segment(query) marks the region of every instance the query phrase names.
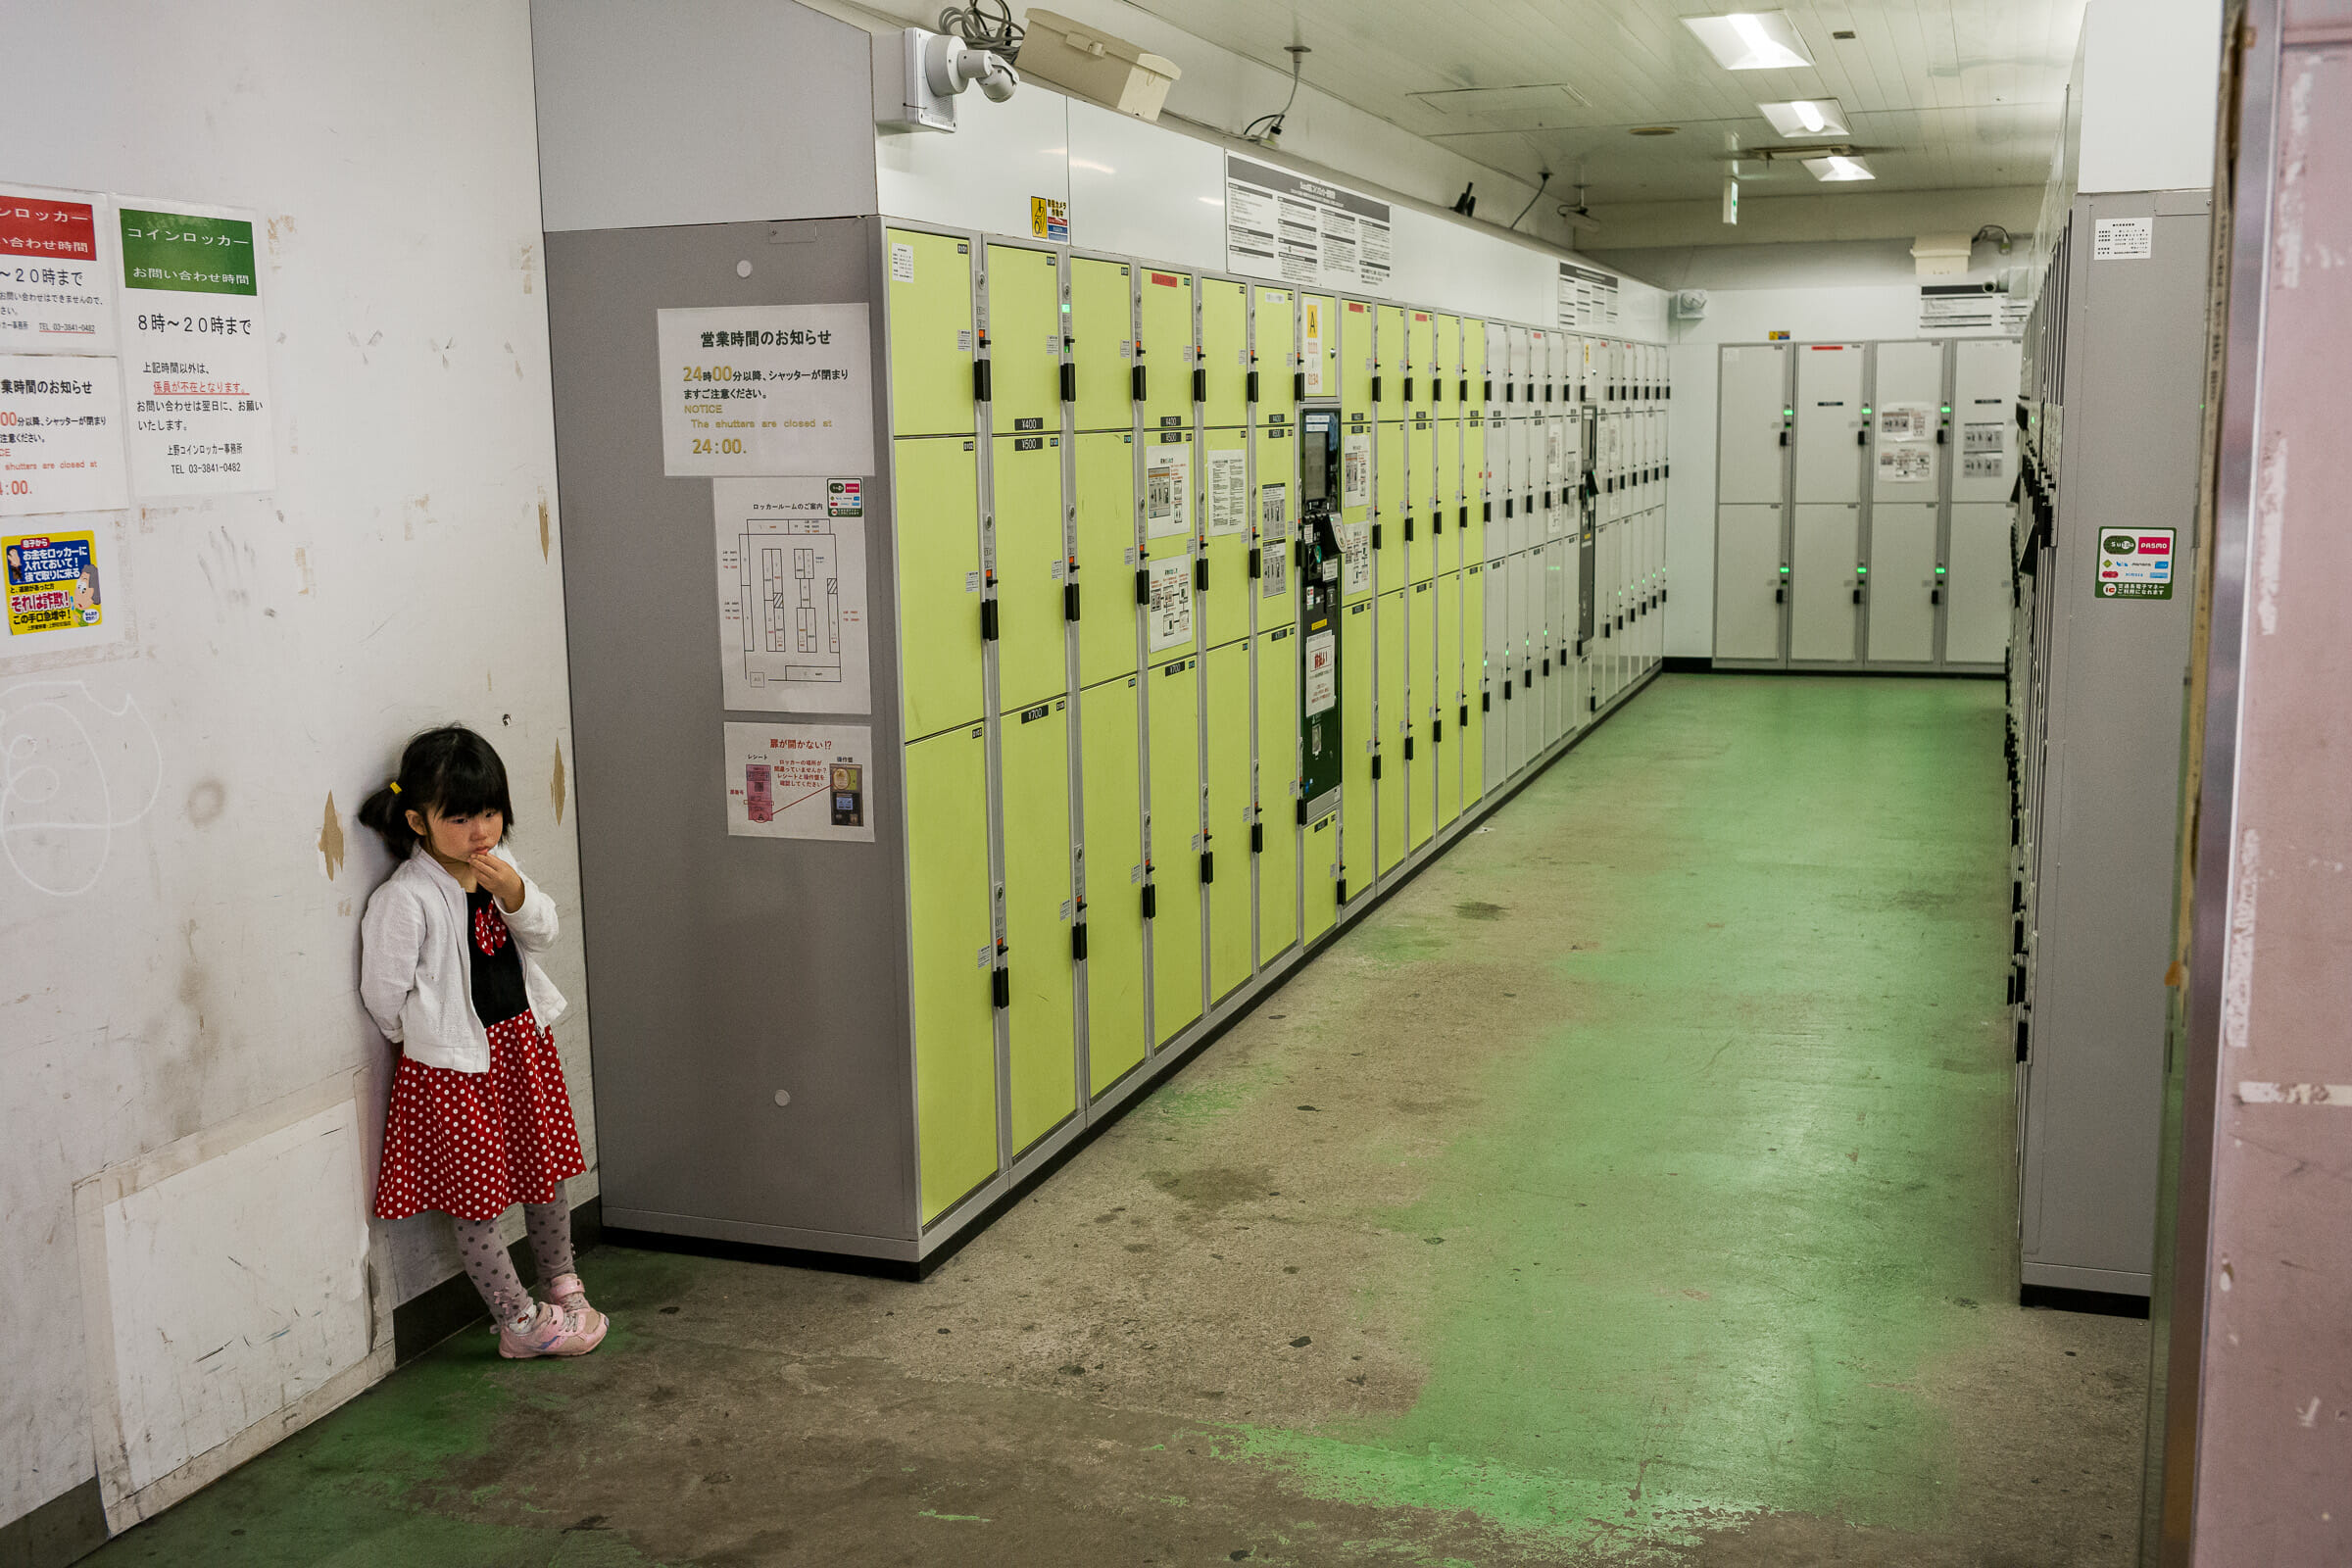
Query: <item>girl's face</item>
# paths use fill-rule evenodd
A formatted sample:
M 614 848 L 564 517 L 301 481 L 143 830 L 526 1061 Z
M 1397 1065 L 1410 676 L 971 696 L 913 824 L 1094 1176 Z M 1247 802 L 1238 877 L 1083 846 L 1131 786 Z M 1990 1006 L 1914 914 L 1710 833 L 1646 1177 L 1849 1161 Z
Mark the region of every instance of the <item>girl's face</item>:
M 464 863 L 475 855 L 489 851 L 502 841 L 505 830 L 504 814 L 494 809 L 458 817 L 444 815 L 437 809 L 425 814 L 412 809 L 406 813 L 411 827 L 425 839 L 432 852 L 444 861 Z

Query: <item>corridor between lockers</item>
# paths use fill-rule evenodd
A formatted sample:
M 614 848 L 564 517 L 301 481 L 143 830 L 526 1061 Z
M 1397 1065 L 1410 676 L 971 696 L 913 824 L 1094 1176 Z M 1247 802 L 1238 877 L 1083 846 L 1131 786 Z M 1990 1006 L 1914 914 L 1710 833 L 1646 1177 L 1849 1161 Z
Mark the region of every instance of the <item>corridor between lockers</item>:
M 471 1332 L 110 1548 L 98 1561 L 310 1562 L 327 1540 L 352 1563 L 1268 1563 L 1618 1561 L 2123 1564 L 2132 1544 L 2146 1325 L 2014 1306 L 2010 1051 L 2002 1020 L 2008 882 L 1997 682 L 1679 674 L 1662 678 L 921 1285 L 607 1247 L 588 1260 L 615 1327 L 604 1352 L 574 1363 L 504 1363 Z

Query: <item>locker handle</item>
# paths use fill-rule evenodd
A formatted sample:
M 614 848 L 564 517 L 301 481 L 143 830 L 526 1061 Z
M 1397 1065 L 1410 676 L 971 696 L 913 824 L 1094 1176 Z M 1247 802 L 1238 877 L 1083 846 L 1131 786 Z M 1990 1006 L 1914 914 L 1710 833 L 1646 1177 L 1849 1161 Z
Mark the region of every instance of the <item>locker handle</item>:
M 975 403 L 986 404 L 992 402 L 992 360 L 980 357 L 973 362 L 973 395 Z
M 1370 390 L 1370 401 L 1377 405 L 1382 401 L 1383 376 L 1377 372 L 1371 377 Z
M 1789 445 L 1789 432 L 1787 428 L 1783 428 L 1780 432 L 1779 446 L 1786 448 Z
M 1503 691 L 1503 695 L 1506 703 L 1513 699 L 1513 678 L 1506 675 Z
M 2015 1041 L 2015 1059 L 2019 1064 L 2030 1061 L 2029 1021 L 2021 1016 L 2017 1021 Z
M 1468 723 L 1468 714 L 1469 710 L 1468 704 L 1464 701 L 1458 705 L 1457 728 L 1466 728 Z
M 1132 401 L 1139 403 L 1147 401 L 1147 383 L 1146 367 L 1140 363 L 1131 368 L 1131 389 Z
M 1059 368 L 1060 400 L 1065 403 L 1075 402 L 1076 393 L 1076 368 L 1074 362 L 1064 360 Z
M 1857 428 L 1857 446 L 1866 446 L 1868 442 L 1868 434 L 1866 428 Z
M 1088 927 L 1086 922 L 1082 919 L 1073 923 L 1072 930 L 1071 955 L 1073 962 L 1084 961 L 1088 956 Z
M 1259 579 L 1261 575 L 1261 546 L 1252 546 L 1249 553 L 1248 569 L 1248 576 L 1253 580 Z
M 1197 592 L 1205 593 L 1209 587 L 1207 559 L 1204 554 L 1195 558 L 1195 584 Z
M 1383 777 L 1383 759 L 1382 754 L 1376 751 L 1373 756 L 1372 762 L 1372 777 L 1376 782 Z
M 1411 543 L 1414 537 L 1413 516 L 1408 512 L 1403 518 L 1403 537 L 1406 543 Z
M 1250 843 L 1250 850 L 1253 855 L 1262 854 L 1263 848 L 1263 821 L 1251 822 Z
M 1481 712 L 1491 711 L 1491 692 L 1481 691 Z
M 999 608 L 996 599 L 984 599 L 980 605 L 981 635 L 983 642 L 996 641 L 999 636 Z
M 1433 513 L 1431 520 L 1431 534 L 1435 537 L 1443 534 L 1443 514 L 1441 510 Z
M 1403 747 L 1403 760 L 1408 762 L 1414 760 L 1415 751 L 1414 737 L 1408 733 L 1404 740 Z
M 1294 373 L 1294 401 L 1303 401 L 1306 396 L 1306 374 L 1302 369 Z
M 1493 397 L 1492 393 L 1493 381 L 1491 377 L 1483 378 L 1482 387 L 1482 401 L 1493 402 Z
M 1946 444 L 1946 436 L 1947 432 L 1945 427 L 1939 426 L 1936 433 L 1936 444 L 1940 446 Z
M 1148 568 L 1139 566 L 1135 574 L 1135 603 L 1140 606 L 1148 606 L 1150 602 L 1150 576 Z
M 1079 584 L 1073 580 L 1064 584 L 1064 612 L 1066 621 L 1075 622 L 1080 619 Z
M 1402 378 L 1401 391 L 1401 398 L 1403 402 L 1408 404 L 1413 401 L 1414 389 L 1414 379 L 1409 373 Z
M 1469 519 L 1469 507 L 1465 504 L 1459 508 L 1457 523 L 1458 527 L 1466 529 Z
M 1857 585 L 1851 591 L 1853 605 L 1860 605 L 1863 601 L 1863 589 Z
M 1382 523 L 1376 519 L 1371 526 L 1371 549 L 1378 552 L 1382 547 Z
M 1254 406 L 1259 400 L 1259 371 L 1253 368 L 1247 372 L 1246 381 L 1246 401 Z
M 1547 403 L 1552 402 L 1554 398 L 1554 385 L 1546 382 L 1544 389 L 1544 401 Z
M 1302 795 L 1297 799 L 1295 817 L 1298 824 L 1303 826 L 1307 819 L 1307 809 L 1305 798 Z
M 1515 401 L 1516 383 L 1506 383 L 1504 402 L 1509 403 Z M 1489 396 L 1491 402 L 1491 389 Z
M 1514 499 L 1506 496 L 1504 504 L 1504 514 L 1507 519 L 1514 515 Z
M 1008 1008 L 1010 999 L 1008 966 L 1000 964 L 992 972 L 992 1005 L 999 1010 Z
M 1143 888 L 1141 898 L 1142 917 L 1147 920 L 1154 919 L 1156 903 L 1155 894 L 1155 884 L 1146 883 Z
M 1212 884 L 1214 879 L 1213 858 L 1213 851 L 1203 850 L 1200 857 L 1200 880 L 1204 885 Z
M 1205 368 L 1197 366 L 1193 372 L 1193 402 L 1198 404 L 1207 402 L 1207 372 Z
M 1443 721 L 1441 716 L 1432 719 L 1432 733 L 1431 737 L 1433 745 L 1442 744 L 1443 736 Z
M 1482 522 L 1491 522 L 1493 518 L 1493 505 L 1491 501 L 1483 501 L 1482 506 Z M 1506 503 L 1506 515 L 1507 514 L 1507 501 Z
M 1548 678 L 1551 673 L 1551 666 L 1548 655 L 1542 660 L 1541 669 L 1544 676 Z
M 1348 886 L 1346 877 L 1343 875 L 1337 879 L 1336 902 L 1344 906 L 1348 901 Z
M 1941 584 L 1931 587 L 1931 605 L 1941 605 Z
M 1457 401 L 1464 403 L 1468 402 L 1468 379 L 1464 377 L 1458 380 Z
M 1786 584 L 1776 584 L 1775 591 L 1775 604 L 1786 604 Z

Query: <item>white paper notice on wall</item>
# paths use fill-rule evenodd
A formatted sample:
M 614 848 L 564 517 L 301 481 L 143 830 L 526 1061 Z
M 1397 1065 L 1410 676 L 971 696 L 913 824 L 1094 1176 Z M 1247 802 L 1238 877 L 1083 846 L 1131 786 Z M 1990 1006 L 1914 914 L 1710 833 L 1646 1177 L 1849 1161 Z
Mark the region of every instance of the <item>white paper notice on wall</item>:
M 729 722 L 724 725 L 727 830 L 730 836 L 855 842 L 874 841 L 874 780 L 870 727 Z
M 1301 332 L 1300 353 L 1306 397 L 1325 396 L 1324 344 L 1326 303 L 1318 299 L 1306 298 L 1301 301 Z
M 1368 430 L 1349 430 L 1345 436 L 1343 444 L 1342 505 L 1345 510 L 1368 506 L 1370 498 L 1370 472 L 1372 437 Z
M 121 374 L 115 359 L 74 356 L 0 354 L 0 518 L 121 509 L 126 505 Z
M 657 312 L 664 474 L 670 476 L 820 476 L 875 472 L 868 307 L 862 303 L 675 309 Z
M 1886 404 L 1878 410 L 1878 438 L 1881 443 L 1920 443 L 1932 440 L 1935 424 L 1935 409 L 1925 404 Z
M 734 711 L 862 713 L 871 711 L 861 478 L 713 479 L 712 485 L 723 708 Z
M 115 352 L 111 211 L 104 197 L 94 194 L 0 184 L 0 354 L 55 353 L 108 357 Z
M 1336 706 L 1337 682 L 1336 654 L 1336 634 L 1329 630 L 1308 634 L 1303 647 L 1303 715 L 1310 716 L 1326 711 Z
M 1883 446 L 1877 454 L 1877 476 L 1880 483 L 1927 483 L 1933 480 L 1933 448 L 1923 445 L 1908 444 Z
M 2153 221 L 2151 218 L 2097 219 L 2094 225 L 2093 261 L 2152 258 L 2153 238 Z
M 1174 441 L 1162 441 L 1147 445 L 1145 457 L 1147 537 L 1160 537 L 1185 534 L 1190 528 L 1191 450 L 1189 434 Z
M 118 301 L 131 487 L 140 498 L 265 491 L 274 488 L 273 406 L 270 386 L 269 337 L 255 245 L 255 213 L 123 197 L 116 210 L 122 284 Z
M 1148 630 L 1150 651 L 1156 653 L 1193 642 L 1193 569 L 1190 556 L 1180 554 L 1152 561 L 1148 566 Z
M 1366 523 L 1342 524 L 1337 531 L 1341 548 L 1343 593 L 1350 597 L 1370 591 L 1372 580 L 1372 565 L 1370 542 L 1370 525 Z
M 1212 535 L 1228 535 L 1246 532 L 1250 526 L 1247 454 L 1239 450 L 1210 451 L 1207 457 L 1207 532 Z

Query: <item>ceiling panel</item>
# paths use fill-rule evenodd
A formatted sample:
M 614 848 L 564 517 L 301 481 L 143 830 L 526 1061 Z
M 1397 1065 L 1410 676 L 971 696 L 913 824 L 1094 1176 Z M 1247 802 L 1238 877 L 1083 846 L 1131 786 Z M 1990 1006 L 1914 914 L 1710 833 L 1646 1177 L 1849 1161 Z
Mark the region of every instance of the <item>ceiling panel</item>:
M 1680 20 L 1733 8 L 1680 0 L 1482 0 L 1444 6 L 1411 0 L 1134 0 L 1177 26 L 1289 74 L 1288 43 L 1308 43 L 1303 79 L 1352 105 L 1525 178 L 1549 166 L 1555 190 L 1586 181 L 1592 205 L 1712 197 L 1720 188 L 1728 135 L 1751 151 L 1780 141 L 1754 105 L 1760 101 L 1836 96 L 1880 178 L 1845 189 L 1920 190 L 2039 183 L 2060 126 L 2065 87 L 2084 0 L 1828 0 L 1787 6 L 1817 64 L 1809 70 L 1724 72 Z M 1792 189 L 1783 169 L 1754 176 L 1772 190 Z M 1674 136 L 1632 137 L 1634 126 L 1676 124 Z

